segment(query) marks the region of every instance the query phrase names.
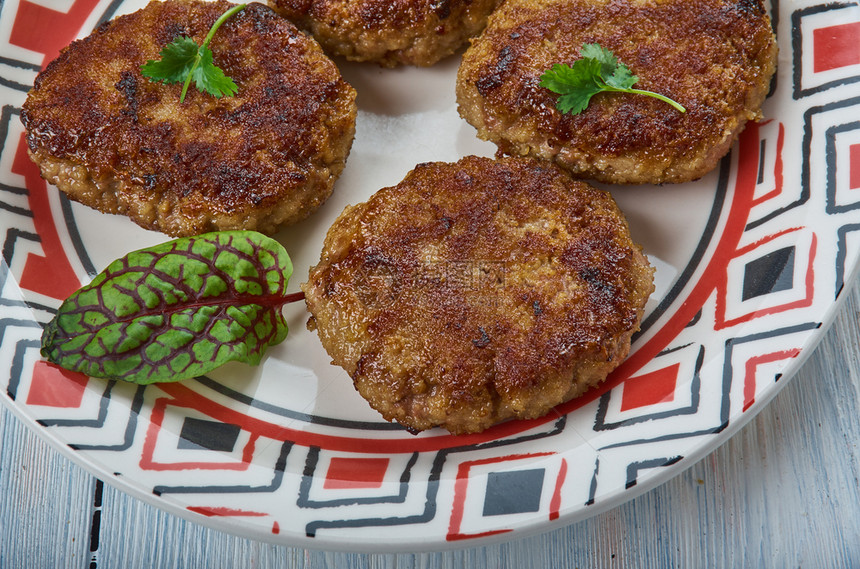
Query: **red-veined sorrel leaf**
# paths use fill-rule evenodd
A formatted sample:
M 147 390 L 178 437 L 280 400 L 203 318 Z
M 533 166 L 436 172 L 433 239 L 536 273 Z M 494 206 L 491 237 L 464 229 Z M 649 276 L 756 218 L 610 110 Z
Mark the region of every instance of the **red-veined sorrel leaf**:
M 42 356 L 62 367 L 97 377 L 121 379 L 143 384 L 181 380 L 206 373 L 228 361 L 235 360 L 257 365 L 268 346 L 281 342 L 287 336 L 287 324 L 281 312 L 292 265 L 286 250 L 276 241 L 253 231 L 226 231 L 179 239 L 130 253 L 112 263 L 90 283 L 69 296 L 42 334 Z

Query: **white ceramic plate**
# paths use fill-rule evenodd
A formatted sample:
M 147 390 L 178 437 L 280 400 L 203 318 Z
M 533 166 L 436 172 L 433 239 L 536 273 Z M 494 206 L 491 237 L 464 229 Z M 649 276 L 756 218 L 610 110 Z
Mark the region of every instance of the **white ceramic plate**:
M 657 288 L 631 356 L 603 387 L 539 420 L 507 423 L 477 436 L 454 437 L 437 430 L 414 436 L 384 421 L 357 395 L 345 373 L 330 364 L 315 335 L 307 332 L 302 305 L 286 307 L 292 334 L 257 368 L 231 364 L 210 376 L 178 384 L 143 387 L 63 374 L 39 361 L 40 330 L 62 299 L 119 255 L 168 238 L 139 228 L 124 218 L 104 215 L 69 202 L 42 181 L 26 156 L 18 111 L 37 72 L 64 45 L 102 20 L 140 7 L 138 1 L 58 0 L 5 0 L 0 6 L 0 198 L 0 381 L 5 387 L 5 403 L 46 440 L 103 479 L 155 505 L 202 524 L 259 539 L 307 547 L 359 551 L 413 551 L 460 547 L 552 529 L 612 507 L 671 477 L 727 439 L 777 392 L 820 338 L 857 266 L 860 230 L 860 5 L 854 2 L 820 4 L 784 0 L 771 6 L 781 50 L 776 88 L 764 107 L 766 121 L 749 127 L 718 169 L 695 183 L 663 187 L 611 188 L 657 270 Z M 296 264 L 295 289 L 317 259 L 326 229 L 346 204 L 362 201 L 379 188 L 398 182 L 416 163 L 493 152 L 456 113 L 454 83 L 457 61 L 455 57 L 431 69 L 383 70 L 375 66 L 343 64 L 342 71 L 359 93 L 358 129 L 352 154 L 331 200 L 307 221 L 278 235 Z

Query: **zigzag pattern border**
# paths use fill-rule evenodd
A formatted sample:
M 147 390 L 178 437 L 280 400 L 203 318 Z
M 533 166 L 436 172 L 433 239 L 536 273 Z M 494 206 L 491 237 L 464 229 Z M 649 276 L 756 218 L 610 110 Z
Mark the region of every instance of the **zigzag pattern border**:
M 48 438 L 69 446 L 77 452 L 118 466 L 110 476 L 133 480 L 165 505 L 220 527 L 217 520 L 243 518 L 271 538 L 307 544 L 296 537 L 296 526 L 306 538 L 333 547 L 369 538 L 375 528 L 386 527 L 407 542 L 435 534 L 438 543 L 485 538 L 582 517 L 619 491 L 638 490 L 712 441 L 730 424 L 750 417 L 757 399 L 772 393 L 786 366 L 820 334 L 822 311 L 831 309 L 855 267 L 860 248 L 851 238 L 860 226 L 860 202 L 851 201 L 837 176 L 837 156 L 844 154 L 842 135 L 857 125 L 840 122 L 833 111 L 860 105 L 852 87 L 860 78 L 860 71 L 849 66 L 842 77 L 806 78 L 803 65 L 809 55 L 812 16 L 856 10 L 856 3 L 815 4 L 782 2 L 772 7 L 780 35 L 790 34 L 794 66 L 788 87 L 777 86 L 772 97 L 779 98 L 790 87 L 793 104 L 804 108 L 803 123 L 786 135 L 795 137 L 780 147 L 770 130 L 750 129 L 740 150 L 724 161 L 710 221 L 692 261 L 645 324 L 637 340 L 657 347 L 656 356 L 640 363 L 603 390 L 561 409 L 559 418 L 529 423 L 498 438 L 474 438 L 467 444 L 425 442 L 421 450 L 409 450 L 407 443 L 388 443 L 397 451 L 381 461 L 371 448 L 325 447 L 291 441 L 270 421 L 272 416 L 305 422 L 322 429 L 344 428 L 339 419 L 304 415 L 252 398 L 210 378 L 199 378 L 196 388 L 213 391 L 244 409 L 224 417 L 237 420 L 242 443 L 233 454 L 260 468 L 164 471 L 141 469 L 140 463 L 170 464 L 176 435 L 161 423 L 181 424 L 183 417 L 217 422 L 222 403 L 200 408 L 186 391 L 92 383 L 82 390 L 69 383 L 69 392 L 80 398 L 80 417 L 70 408 L 29 406 L 26 401 L 44 385 L 60 385 L 64 379 L 36 365 L 40 323 L 48 320 L 56 305 L 50 295 L 19 290 L 25 257 L 44 255 L 46 245 L 37 228 L 30 189 L 15 185 L 20 173 L 0 171 L 0 229 L 4 234 L 0 272 L 0 355 L 11 354 L 5 382 L 8 402 Z M 462 477 L 463 472 L 503 473 L 545 471 L 549 474 L 527 478 L 536 486 L 525 492 L 537 502 L 513 500 L 500 515 L 480 515 L 486 474 Z M 785 216 L 797 230 L 787 246 L 797 248 L 803 239 L 813 239 L 812 255 L 791 257 L 790 267 L 771 267 L 777 276 L 751 269 L 784 238 Z M 67 251 L 87 275 L 95 273 L 68 202 L 60 201 Z M 0 87 L 21 96 L 27 89 L 18 76 L 39 70 L 37 64 L 0 55 Z M 12 164 L 18 109 L 5 104 L 0 112 L 0 164 Z M 327 489 L 332 467 L 324 462 L 342 456 L 369 470 Z M 725 272 L 723 284 L 703 285 L 686 321 L 667 324 L 703 278 Z M 696 354 L 689 371 L 672 377 L 670 361 L 686 349 Z M 203 448 L 189 451 L 202 465 L 234 460 Z M 398 436 L 397 426 L 356 423 L 356 429 Z M 733 215 L 742 217 L 735 243 L 724 237 Z M 103 5 L 102 21 L 123 8 L 122 0 Z M 719 246 L 724 259 L 715 273 L 708 264 Z M 743 298 L 743 283 L 752 281 L 761 294 Z M 0 19 L 14 18 L 10 11 L 27 0 L 0 7 Z M 111 439 L 93 444 L 92 431 L 112 431 Z M 792 15 L 780 25 L 778 13 L 787 6 Z M 823 189 L 813 182 L 824 172 L 828 183 Z M 718 324 L 727 305 L 734 313 Z M 749 187 L 754 197 L 741 195 L 741 186 Z M 814 283 L 805 282 L 803 274 L 814 274 Z M 760 189 L 773 178 L 777 187 Z M 800 179 L 796 188 L 784 180 Z M 801 157 L 788 154 L 799 147 Z

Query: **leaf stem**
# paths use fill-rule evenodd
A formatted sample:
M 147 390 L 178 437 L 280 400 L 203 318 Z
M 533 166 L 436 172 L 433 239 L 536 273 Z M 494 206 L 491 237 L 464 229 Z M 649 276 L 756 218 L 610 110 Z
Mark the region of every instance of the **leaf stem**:
M 218 28 L 228 19 L 233 15 L 246 7 L 244 3 L 235 6 L 222 14 L 213 25 L 202 43 L 201 50 L 207 47 Z
M 185 98 L 191 82 L 193 75 L 194 70 L 198 67 L 200 61 L 202 56 L 200 51 L 198 51 L 193 64 L 187 76 L 182 89 L 180 97 L 180 103 L 184 103 Z
M 287 304 L 304 300 L 305 296 L 304 292 L 299 291 L 299 292 L 290 293 L 283 296 L 283 304 Z
M 180 103 L 184 103 L 185 98 L 195 71 L 199 65 L 207 48 L 218 28 L 228 19 L 233 15 L 245 8 L 247 4 L 243 3 L 235 6 L 223 13 L 214 23 L 207 34 L 195 57 L 194 62 L 186 77 L 180 97 Z
M 685 114 L 686 110 L 684 106 L 670 98 L 659 93 L 651 91 L 632 88 L 621 89 L 607 85 L 604 90 L 650 96 L 667 103 L 680 112 Z

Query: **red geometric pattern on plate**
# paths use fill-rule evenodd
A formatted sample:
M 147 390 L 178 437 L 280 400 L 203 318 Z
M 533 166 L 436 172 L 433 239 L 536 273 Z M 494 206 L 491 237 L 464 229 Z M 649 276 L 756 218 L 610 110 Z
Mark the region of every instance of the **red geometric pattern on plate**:
M 568 468 L 568 464 L 566 459 L 562 458 L 558 475 L 550 502 L 549 521 L 557 520 L 560 516 L 561 502 L 561 492 L 566 479 Z
M 188 506 L 187 510 L 209 517 L 217 516 L 218 517 L 264 517 L 269 515 L 268 513 L 262 512 L 223 507 Z
M 856 189 L 860 188 L 860 144 L 855 144 L 849 147 L 849 189 Z
M 56 299 L 64 299 L 80 287 L 81 283 L 70 264 L 62 246 L 50 206 L 47 184 L 40 176 L 39 168 L 29 159 L 24 134 L 20 137 L 11 172 L 24 176 L 29 193 L 29 202 L 34 219 L 34 224 L 39 235 L 44 257 L 30 253 L 26 260 L 19 283 L 22 288 Z
M 150 417 L 150 422 L 145 437 L 139 465 L 143 470 L 164 471 L 177 471 L 198 469 L 203 470 L 220 470 L 243 471 L 248 469 L 252 461 L 256 443 L 259 437 L 252 433 L 242 452 L 241 460 L 235 460 L 218 462 L 196 461 L 162 462 L 154 459 L 159 435 L 168 408 L 189 408 L 189 406 L 170 398 L 163 397 L 156 400 Z
M 389 458 L 366 458 L 332 457 L 323 486 L 326 489 L 368 489 L 381 487 L 390 462 Z
M 517 454 L 463 462 L 459 465 L 454 487 L 454 502 L 450 519 L 448 532 L 446 537 L 447 541 L 457 541 L 491 536 L 513 531 L 509 529 L 497 529 L 484 532 L 466 534 L 461 532 L 461 526 L 465 511 L 466 495 L 469 483 L 469 472 L 473 466 L 514 461 L 530 458 L 535 458 L 554 455 L 554 452 L 543 452 L 541 453 Z M 563 485 L 563 479 L 561 483 L 556 483 L 554 494 L 551 499 L 551 504 L 560 504 L 560 492 Z M 549 512 L 549 516 L 553 519 L 558 518 L 558 513 Z M 562 472 L 566 473 L 566 464 L 559 474 L 559 478 L 564 477 Z
M 778 122 L 778 128 L 773 173 L 773 189 L 756 196 L 753 200 L 752 205 L 755 206 L 781 194 L 783 189 L 783 153 L 785 134 L 785 130 L 784 123 Z M 767 120 L 760 123 L 754 122 L 748 123 L 744 129 L 749 132 L 745 136 L 752 138 L 761 139 L 761 131 L 764 126 L 772 123 L 772 120 Z M 759 154 L 762 147 L 760 143 L 759 146 L 751 149 L 755 151 L 756 155 L 754 158 L 755 162 L 761 163 L 762 158 Z M 758 175 L 763 176 L 763 172 Z
M 42 361 L 37 361 L 34 366 L 32 379 L 26 399 L 27 405 L 33 405 L 64 408 L 78 408 L 81 404 L 89 378 L 83 374 L 66 370 L 52 364 Z
M 165 383 L 158 388 L 172 396 L 173 404 L 194 409 L 224 423 L 236 424 L 254 435 L 279 440 L 289 440 L 299 446 L 324 448 L 328 451 L 336 451 L 373 454 L 386 453 L 394 454 L 432 451 L 479 444 L 508 437 L 548 423 L 557 419 L 559 414 L 552 413 L 537 419 L 505 422 L 480 433 L 460 435 L 452 435 L 445 433 L 427 436 L 391 439 L 378 439 L 370 437 L 341 436 L 318 433 L 304 429 L 296 429 L 255 417 L 233 408 L 216 402 L 180 383 Z
M 61 49 L 73 41 L 78 35 L 84 23 L 97 5 L 100 0 L 76 0 L 66 14 L 26 0 L 20 0 L 10 35 L 9 42 L 13 45 L 19 46 L 44 55 L 42 63 L 43 67 L 58 56 Z M 51 30 L 51 33 L 33 33 L 33 30 Z
M 726 318 L 726 309 L 728 293 L 728 270 L 723 276 L 718 286 L 719 294 L 717 298 L 715 330 L 720 330 L 743 322 L 747 322 L 768 315 L 795 309 L 808 307 L 812 305 L 814 298 L 814 279 L 815 275 L 814 262 L 817 250 L 817 236 L 813 232 L 809 246 L 806 275 L 803 280 L 804 297 L 779 305 L 771 306 L 758 310 L 754 310 L 744 315 L 733 318 Z M 804 228 L 792 228 L 778 232 L 737 250 L 736 259 L 763 246 L 772 241 L 784 235 L 802 230 Z
M 860 21 L 828 27 L 813 30 L 813 47 L 814 51 L 813 64 L 814 72 L 821 72 L 857 64 L 860 64 Z
M 628 379 L 623 386 L 621 406 L 621 412 L 633 409 L 657 404 L 663 402 L 668 402 L 673 400 L 681 363 L 676 363 L 668 367 Z
M 788 359 L 796 357 L 801 352 L 797 348 L 788 350 L 774 352 L 752 357 L 745 363 L 744 384 L 744 401 L 743 410 L 746 411 L 755 401 L 756 385 L 755 387 L 756 371 L 759 365 Z
M 64 299 L 80 286 L 80 282 L 70 266 L 61 246 L 47 196 L 47 185 L 40 177 L 38 168 L 29 159 L 26 152 L 26 144 L 22 134 L 11 171 L 25 177 L 37 232 L 40 236 L 44 256 L 29 254 L 19 284 L 24 288 L 56 299 Z M 44 55 L 42 62 L 43 67 L 58 56 L 61 49 L 77 37 L 84 23 L 98 4 L 98 0 L 75 0 L 66 14 L 26 0 L 20 0 L 10 34 L 9 43 Z M 48 30 L 52 33 L 33 33 L 33 30 Z

